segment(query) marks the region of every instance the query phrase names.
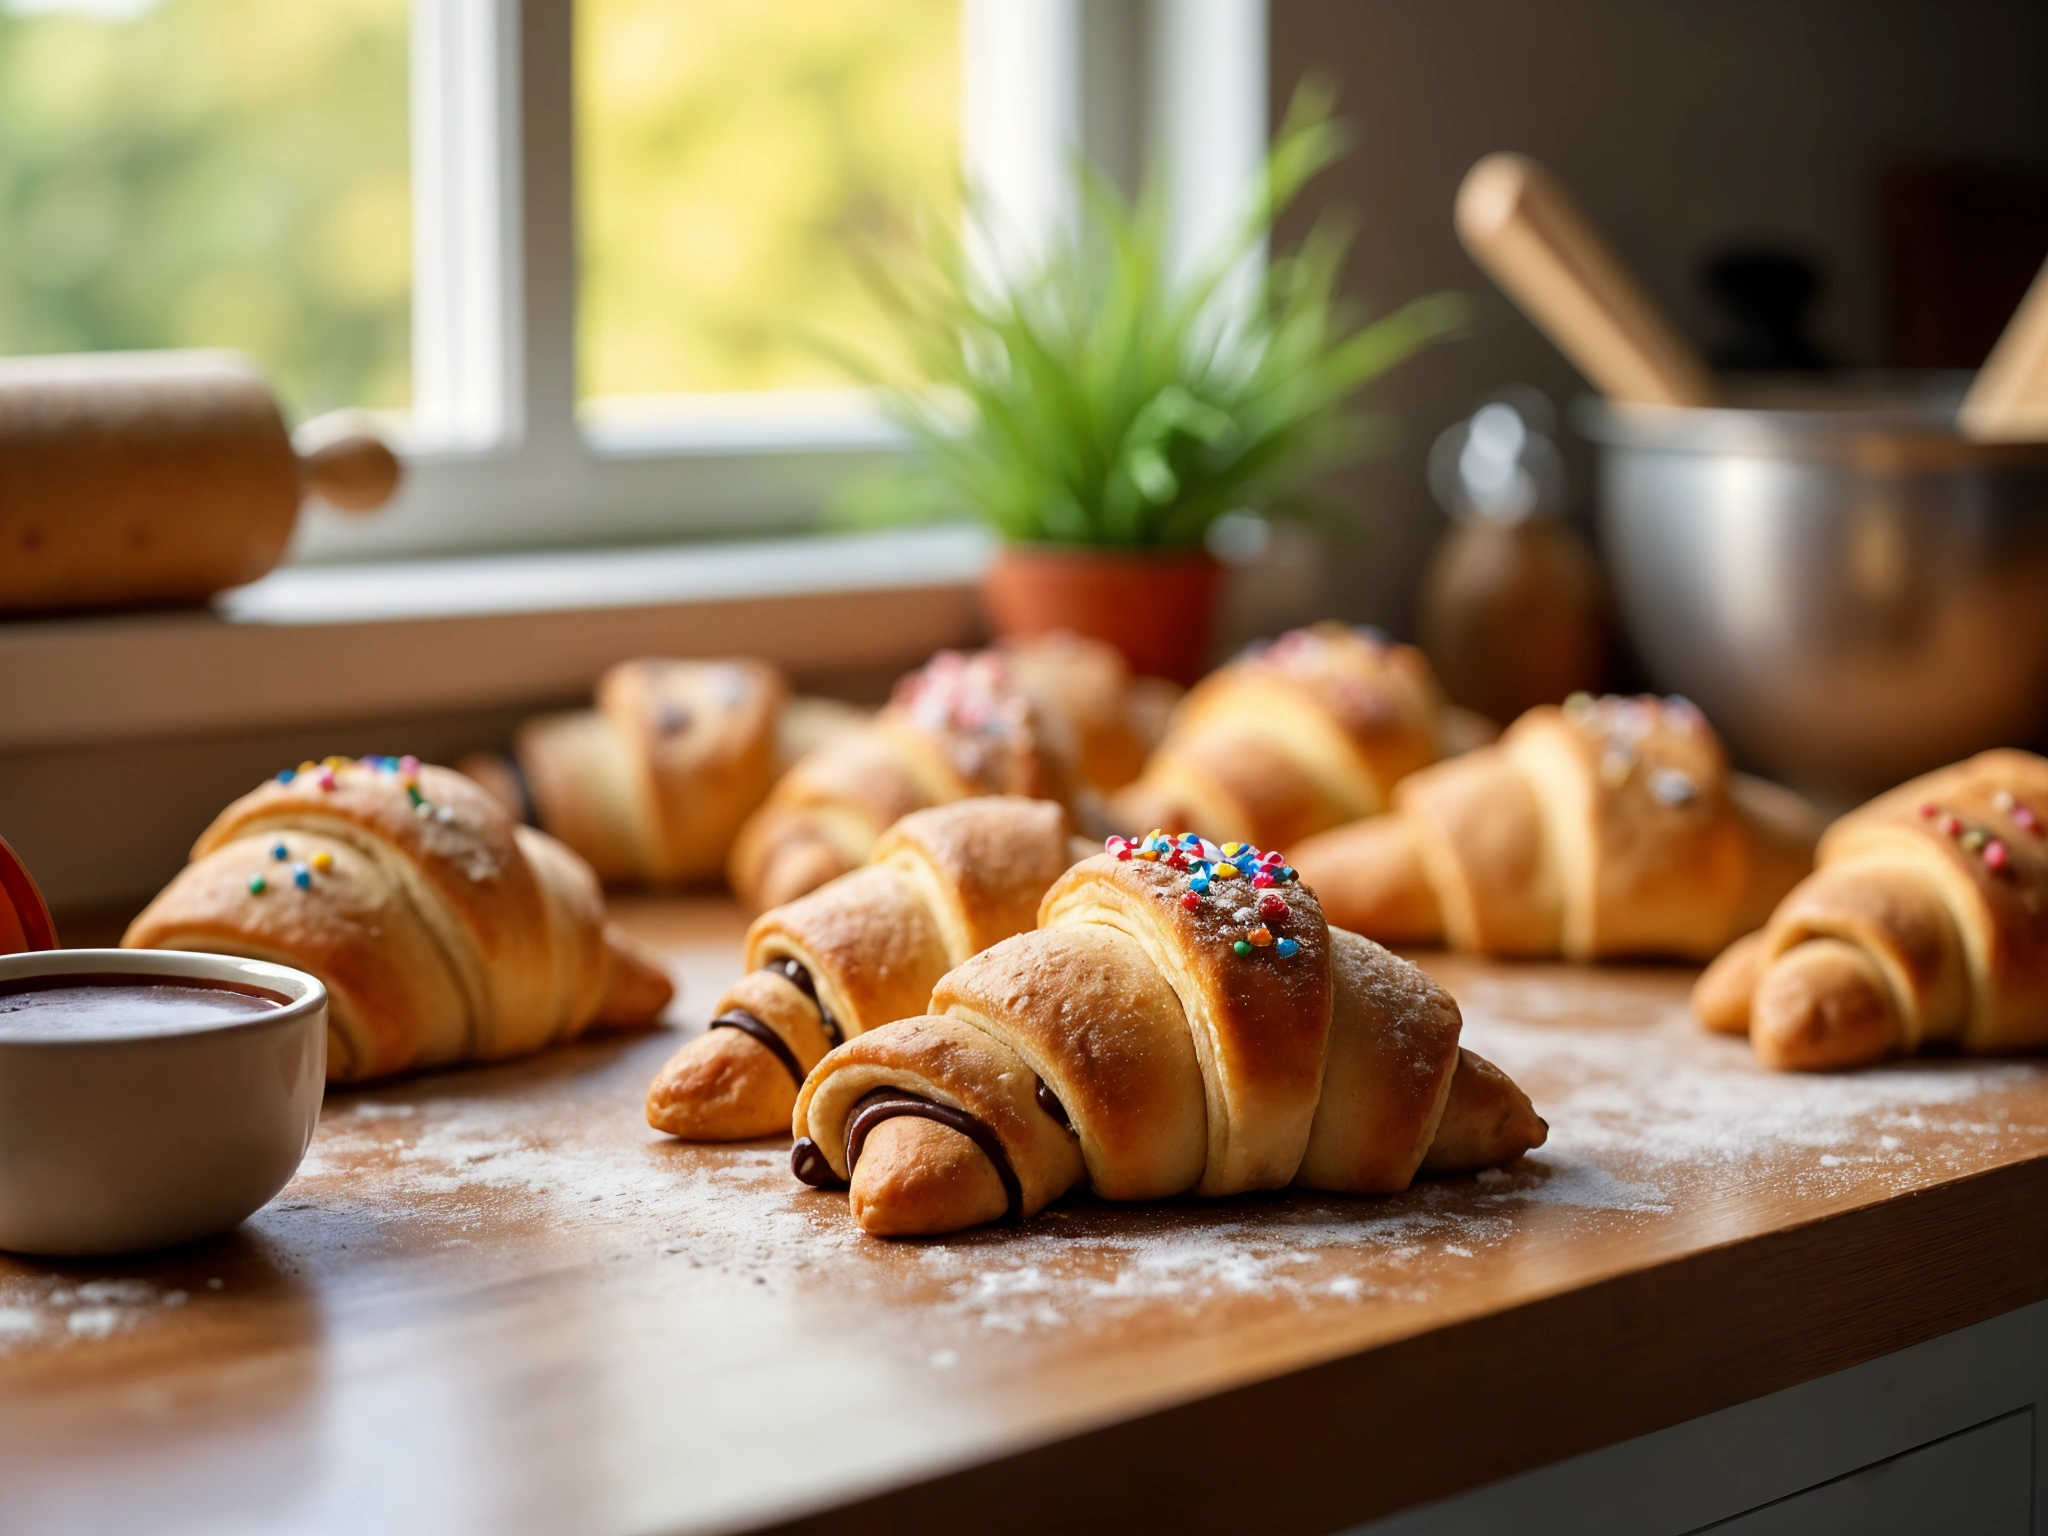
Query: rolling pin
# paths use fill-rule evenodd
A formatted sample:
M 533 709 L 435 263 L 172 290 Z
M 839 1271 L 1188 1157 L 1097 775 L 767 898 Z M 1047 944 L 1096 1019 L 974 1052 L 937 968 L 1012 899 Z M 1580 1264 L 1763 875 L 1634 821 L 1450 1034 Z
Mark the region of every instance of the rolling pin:
M 2048 263 L 2044 263 L 1971 385 L 1958 411 L 1958 424 L 1965 436 L 1978 442 L 2048 441 Z
M 1456 229 L 1469 254 L 1608 400 L 1676 406 L 1711 406 L 1717 395 L 1709 372 L 1547 170 L 1523 156 L 1497 152 L 1478 161 L 1466 175 L 1456 198 Z
M 289 542 L 301 503 L 310 494 L 348 511 L 372 511 L 396 493 L 401 469 L 391 450 L 366 430 L 328 430 L 301 456 L 264 379 L 246 358 L 218 350 L 0 358 L 0 614 L 196 602 L 261 576 L 276 564 Z

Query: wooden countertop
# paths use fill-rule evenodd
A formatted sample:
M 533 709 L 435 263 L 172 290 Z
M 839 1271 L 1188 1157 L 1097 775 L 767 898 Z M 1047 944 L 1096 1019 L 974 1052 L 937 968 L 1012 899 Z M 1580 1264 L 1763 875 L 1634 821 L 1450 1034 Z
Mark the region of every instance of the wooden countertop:
M 837 1197 L 795 1184 L 782 1142 L 707 1150 L 658 1137 L 639 1118 L 645 1081 L 682 1036 L 672 1030 L 587 1042 L 535 1060 L 330 1096 L 309 1160 L 286 1193 L 233 1235 L 165 1257 L 82 1264 L 0 1260 L 0 1530 L 714 1532 L 787 1524 L 807 1530 L 1327 1530 L 1783 1388 L 2048 1295 L 2048 1066 L 1944 1061 L 1816 1080 L 1762 1074 L 1741 1043 L 1701 1036 L 1683 1014 L 1688 971 L 1510 967 L 1438 957 L 1426 961 L 1464 1003 L 1468 1041 L 1516 1075 L 1554 1126 L 1551 1143 L 1516 1171 L 1431 1183 L 1394 1199 L 1276 1197 L 1143 1208 L 1067 1203 L 1024 1228 L 898 1245 L 864 1238 Z M 719 902 L 627 904 L 620 915 L 674 957 L 690 1028 L 738 967 L 739 914 Z

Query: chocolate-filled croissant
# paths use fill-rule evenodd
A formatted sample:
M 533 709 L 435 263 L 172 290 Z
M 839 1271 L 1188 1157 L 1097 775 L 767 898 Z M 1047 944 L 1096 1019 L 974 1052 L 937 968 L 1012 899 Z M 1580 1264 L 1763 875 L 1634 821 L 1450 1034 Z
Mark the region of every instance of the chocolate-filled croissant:
M 776 782 L 767 800 L 741 827 L 727 865 L 733 893 L 759 910 L 786 903 L 863 864 L 882 832 L 913 811 L 986 794 L 1068 801 L 1072 787 L 1062 765 L 1049 751 L 1036 707 L 1015 684 L 1000 654 L 943 652 L 898 683 L 890 703 L 870 723 L 806 755 Z
M 1331 921 L 1388 944 L 1439 944 L 1494 956 L 1587 959 L 1656 955 L 1705 959 L 1762 921 L 1776 901 L 1809 869 L 1819 818 L 1792 792 L 1729 771 L 1722 745 L 1698 710 L 1684 700 L 1580 696 L 1561 707 L 1540 706 L 1525 713 L 1496 744 L 1417 772 L 1394 791 L 1394 811 L 1308 839 L 1295 852 L 1305 878 L 1319 891 Z
M 922 1010 L 940 976 L 990 945 L 1032 926 L 1045 891 L 1087 848 L 1070 840 L 1064 810 L 1055 803 L 1018 797 L 981 797 L 911 813 L 882 834 L 867 865 L 756 919 L 744 941 L 747 973 L 715 1003 L 713 1027 L 677 1052 L 651 1083 L 646 1103 L 647 1121 L 657 1129 L 693 1140 L 727 1141 L 779 1134 L 787 1124 L 801 1079 L 833 1044 Z
M 2048 1049 L 2048 759 L 2017 750 L 1996 750 L 1917 778 L 1839 819 L 1821 837 L 1818 868 L 1784 898 L 1763 930 L 1734 945 L 1705 972 L 1694 990 L 1694 1010 L 1709 1028 L 1748 1034 L 1760 1060 L 1773 1068 L 1810 1070 L 1853 1066 L 1933 1047 L 1989 1054 Z
M 1275 855 L 1159 834 L 1075 865 L 1046 894 L 1037 930 L 1004 941 L 944 977 L 924 1013 L 838 1046 L 810 1072 L 793 1111 L 797 1176 L 822 1187 L 850 1184 L 853 1210 L 865 1229 L 880 1236 L 931 1233 L 1032 1214 L 1080 1184 L 1118 1201 L 1296 1186 L 1352 1193 L 1401 1191 L 1420 1172 L 1466 1171 L 1505 1164 L 1543 1141 L 1548 1129 L 1510 1079 L 1460 1045 L 1457 1005 L 1419 970 L 1359 936 L 1328 928 L 1315 897 Z

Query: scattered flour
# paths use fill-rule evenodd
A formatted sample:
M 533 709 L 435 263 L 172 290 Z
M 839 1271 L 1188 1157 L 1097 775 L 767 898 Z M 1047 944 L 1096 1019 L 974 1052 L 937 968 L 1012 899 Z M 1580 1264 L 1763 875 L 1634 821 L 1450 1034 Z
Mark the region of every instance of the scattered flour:
M 184 1290 L 163 1288 L 139 1278 L 108 1278 L 77 1283 L 52 1275 L 0 1276 L 0 1353 L 18 1344 L 63 1340 L 97 1340 L 128 1331 L 155 1315 L 184 1306 L 190 1298 Z
M 860 1235 L 840 1201 L 794 1184 L 783 1147 L 692 1148 L 643 1137 L 625 1112 L 615 1121 L 564 1115 L 532 1100 L 442 1097 L 401 1104 L 360 1103 L 327 1119 L 288 1204 L 387 1222 L 434 1223 L 448 1244 L 488 1243 L 510 1212 L 588 1250 L 592 1238 L 763 1284 L 819 1282 L 846 1299 L 877 1291 L 924 1301 L 935 1315 L 1003 1334 L 1102 1321 L 1141 1307 L 1241 1299 L 1302 1306 L 1427 1300 L 1457 1269 L 1528 1234 L 1535 1216 L 1626 1231 L 1667 1217 L 1694 1192 L 1735 1185 L 1772 1169 L 1845 1181 L 1874 1160 L 1910 1171 L 1933 1137 L 1978 1147 L 2015 1129 L 1983 1118 L 1995 1090 L 2034 1079 L 2035 1067 L 1928 1062 L 1830 1078 L 1766 1074 L 1737 1046 L 1664 1025 L 1577 1028 L 1506 1022 L 1468 1008 L 1468 1040 L 1527 1085 L 1553 1129 L 1549 1143 L 1516 1167 L 1464 1180 L 1426 1181 L 1401 1197 L 1355 1200 L 1308 1196 L 1132 1207 L 1065 1201 L 1021 1231 L 993 1229 L 915 1245 L 880 1245 Z

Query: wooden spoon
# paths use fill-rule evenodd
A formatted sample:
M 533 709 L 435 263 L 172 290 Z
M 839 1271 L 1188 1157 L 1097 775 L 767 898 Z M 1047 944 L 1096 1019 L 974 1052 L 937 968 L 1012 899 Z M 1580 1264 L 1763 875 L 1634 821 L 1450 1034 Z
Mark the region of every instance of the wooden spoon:
M 2048 440 L 2048 262 L 2044 264 L 1974 380 L 1959 409 L 1958 424 L 1965 436 L 1980 442 Z
M 1468 252 L 1602 394 L 1613 401 L 1692 407 L 1714 405 L 1717 395 L 1710 373 L 1548 171 L 1523 155 L 1495 152 L 1476 163 L 1462 182 L 1456 202 L 1456 228 Z

